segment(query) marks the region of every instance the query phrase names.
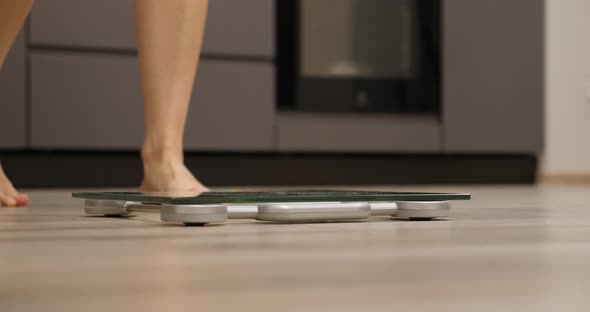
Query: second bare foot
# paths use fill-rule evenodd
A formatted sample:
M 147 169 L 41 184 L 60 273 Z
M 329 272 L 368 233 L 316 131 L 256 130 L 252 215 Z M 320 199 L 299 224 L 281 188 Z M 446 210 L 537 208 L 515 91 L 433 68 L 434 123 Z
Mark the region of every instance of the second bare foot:
M 7 206 L 11 207 L 18 206 L 25 206 L 29 203 L 29 198 L 25 195 L 18 192 L 14 187 L 11 182 L 7 177 L 4 172 L 0 163 L 0 206 Z

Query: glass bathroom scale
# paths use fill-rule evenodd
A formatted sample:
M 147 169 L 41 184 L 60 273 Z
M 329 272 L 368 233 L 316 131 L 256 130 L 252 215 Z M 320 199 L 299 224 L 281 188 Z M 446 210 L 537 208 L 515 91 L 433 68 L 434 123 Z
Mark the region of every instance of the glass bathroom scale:
M 416 202 L 464 200 L 470 200 L 472 196 L 468 193 L 436 193 L 402 192 L 358 191 L 334 190 L 295 190 L 291 191 L 212 191 L 200 193 L 190 192 L 158 192 L 152 193 L 130 192 L 83 192 L 73 193 L 72 197 L 90 200 L 108 200 L 138 202 L 158 204 L 185 205 L 237 204 L 254 203 L 277 203 L 318 202 L 392 202 L 409 201 Z

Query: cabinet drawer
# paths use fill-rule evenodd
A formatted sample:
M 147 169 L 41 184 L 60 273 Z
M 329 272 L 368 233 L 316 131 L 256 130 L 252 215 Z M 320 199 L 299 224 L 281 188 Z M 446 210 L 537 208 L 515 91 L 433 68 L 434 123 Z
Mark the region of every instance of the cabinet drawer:
M 134 56 L 94 55 L 90 56 L 71 53 L 55 53 L 37 52 L 31 54 L 31 143 L 33 148 L 114 149 L 135 149 L 141 146 L 143 134 L 142 103 L 138 66 Z
M 31 107 L 32 143 L 33 148 L 79 149 L 138 149 L 143 141 L 143 119 L 142 100 L 138 65 L 135 56 L 46 52 L 34 52 L 31 57 L 32 83 Z M 186 148 L 190 150 L 271 150 L 273 141 L 274 95 L 274 81 L 272 64 L 217 61 L 208 60 L 201 63 L 188 119 L 185 140 Z
M 442 149 L 440 137 L 440 123 L 435 116 L 408 116 L 327 114 L 301 113 L 279 113 L 277 120 L 277 139 L 279 151 L 290 152 L 343 152 L 347 153 L 370 152 L 385 153 L 398 152 L 439 153 Z
M 127 49 L 135 49 L 134 16 L 134 0 L 52 0 L 36 2 L 32 12 L 31 21 L 31 42 L 38 45 L 61 46 L 84 48 Z M 209 2 L 209 11 L 203 48 L 203 53 L 214 54 L 240 55 L 272 58 L 274 54 L 274 0 L 215 0 Z

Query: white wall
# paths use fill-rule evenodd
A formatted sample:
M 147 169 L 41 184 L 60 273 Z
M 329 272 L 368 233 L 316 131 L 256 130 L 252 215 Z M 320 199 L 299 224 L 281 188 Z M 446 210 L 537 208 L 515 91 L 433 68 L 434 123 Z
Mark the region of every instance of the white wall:
M 590 93 L 590 68 L 590 0 L 546 0 L 546 122 L 546 148 L 542 168 L 542 175 L 571 174 L 590 174 Z

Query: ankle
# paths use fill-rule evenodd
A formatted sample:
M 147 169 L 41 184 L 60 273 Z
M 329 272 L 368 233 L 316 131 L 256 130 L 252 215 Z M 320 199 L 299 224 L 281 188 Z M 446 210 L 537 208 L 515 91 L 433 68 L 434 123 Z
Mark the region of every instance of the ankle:
M 141 152 L 141 156 L 144 166 L 154 164 L 154 165 L 161 164 L 181 164 L 184 162 L 182 149 L 175 146 L 155 146 L 147 143 L 142 146 Z

